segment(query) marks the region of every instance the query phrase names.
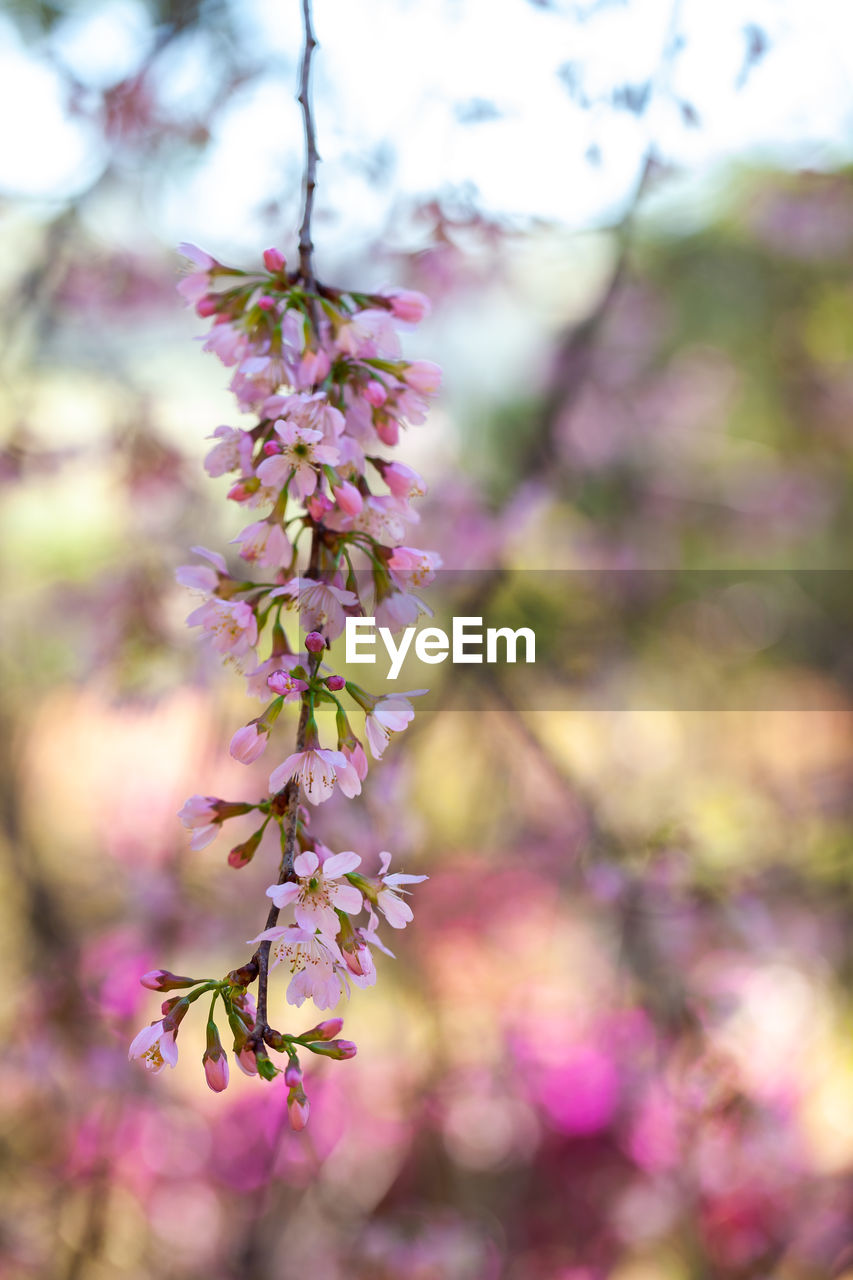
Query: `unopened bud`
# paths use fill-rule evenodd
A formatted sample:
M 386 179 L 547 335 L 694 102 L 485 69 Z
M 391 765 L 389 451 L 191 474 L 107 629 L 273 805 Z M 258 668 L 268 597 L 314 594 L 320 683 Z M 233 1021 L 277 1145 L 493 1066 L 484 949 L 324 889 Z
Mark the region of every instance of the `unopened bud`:
M 327 687 L 332 691 L 336 692 L 342 690 L 345 686 L 345 678 L 339 675 L 331 675 L 326 680 Z
M 336 1037 L 342 1029 L 344 1024 L 342 1018 L 335 1017 L 321 1022 L 302 1035 L 299 1039 L 309 1039 L 313 1041 L 317 1041 L 330 1040 Z
M 220 300 L 213 295 L 205 295 L 196 302 L 195 310 L 200 317 L 206 318 L 216 314 L 219 310 Z
M 227 1087 L 229 1079 L 229 1070 L 227 1056 L 222 1046 L 216 1025 L 212 1020 L 207 1023 L 207 1046 L 202 1059 L 207 1084 L 213 1092 L 222 1092 Z
M 264 829 L 263 825 L 246 840 L 232 848 L 227 859 L 228 865 L 235 869 L 240 869 L 248 864 L 252 859 L 260 843 Z
M 302 1069 L 296 1057 L 290 1059 L 284 1073 L 284 1079 L 286 1084 L 290 1089 L 301 1084 L 303 1077 Z
M 266 249 L 263 253 L 263 260 L 266 267 L 269 272 L 274 274 L 282 271 L 285 267 L 286 259 L 279 249 L 273 247 Z
M 276 441 L 272 440 L 266 442 L 263 447 L 263 451 L 266 456 L 273 456 L 281 452 L 281 445 Z
M 142 986 L 155 991 L 170 991 L 194 986 L 200 980 L 174 974 L 164 969 L 157 969 L 146 973 L 139 979 Z
M 257 301 L 257 305 L 261 310 L 269 312 L 275 309 L 276 304 L 274 299 L 267 295 L 262 295 Z
M 333 1040 L 329 1041 L 311 1042 L 304 1045 L 307 1049 L 316 1054 L 339 1060 L 345 1060 L 353 1058 L 357 1053 L 357 1046 L 352 1042 L 345 1040 Z
M 309 1117 L 309 1105 L 306 1095 L 300 1085 L 290 1089 L 288 1097 L 288 1114 L 292 1128 L 297 1131 L 301 1131 L 306 1127 Z
M 305 639 L 305 645 L 309 652 L 315 653 L 319 653 L 325 648 L 326 644 L 325 638 L 318 631 L 313 631 L 308 633 Z

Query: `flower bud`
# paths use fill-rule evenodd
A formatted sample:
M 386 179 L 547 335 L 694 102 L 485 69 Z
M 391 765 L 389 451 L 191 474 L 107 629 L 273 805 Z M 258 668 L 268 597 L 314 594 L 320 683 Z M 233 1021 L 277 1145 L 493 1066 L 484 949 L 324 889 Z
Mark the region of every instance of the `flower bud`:
M 169 991 L 193 986 L 200 980 L 177 975 L 163 969 L 157 969 L 146 973 L 139 979 L 142 986 L 154 991 Z
M 202 1059 L 203 1067 L 207 1084 L 211 1090 L 218 1093 L 224 1091 L 228 1084 L 229 1078 L 229 1070 L 227 1056 L 222 1046 L 216 1025 L 212 1020 L 207 1023 L 207 1046 Z
M 284 1072 L 284 1079 L 288 1088 L 293 1088 L 301 1084 L 303 1077 L 302 1070 L 297 1058 L 294 1057 L 289 1060 Z
M 262 295 L 257 301 L 257 305 L 261 310 L 269 312 L 275 309 L 276 303 L 274 299 L 267 295 Z
M 319 1055 L 339 1060 L 345 1060 L 353 1058 L 357 1053 L 357 1046 L 352 1042 L 345 1040 L 330 1040 L 332 1041 L 311 1042 L 304 1045 L 307 1049 Z
M 240 1049 L 235 1051 L 235 1055 L 238 1066 L 243 1073 L 248 1076 L 253 1076 L 258 1074 L 258 1066 L 256 1057 L 254 1052 L 247 1043 L 244 1043 Z
M 272 247 L 267 249 L 263 253 L 263 258 L 264 264 L 269 272 L 273 274 L 279 273 L 284 269 L 286 261 L 284 256 L 279 249 Z
M 308 633 L 305 639 L 305 646 L 308 651 L 312 653 L 317 653 L 322 652 L 326 645 L 325 639 L 318 631 L 313 631 Z
M 326 684 L 329 689 L 334 692 L 342 690 L 345 686 L 346 681 L 341 675 L 332 675 L 326 678 Z
M 402 375 L 404 382 L 410 387 L 424 395 L 431 395 L 439 389 L 441 382 L 441 368 L 431 361 L 416 361 L 407 366 Z
M 385 402 L 387 398 L 387 393 L 385 388 L 378 380 L 369 380 L 364 388 L 364 395 L 368 402 L 374 407 L 381 407 Z
M 227 859 L 228 865 L 235 869 L 240 869 L 248 864 L 252 859 L 260 843 L 264 829 L 263 825 L 246 840 L 232 848 Z
M 288 1113 L 292 1129 L 300 1131 L 306 1127 L 309 1117 L 309 1104 L 303 1089 L 299 1085 L 291 1088 L 288 1097 Z
M 230 754 L 237 760 L 247 765 L 253 762 L 263 754 L 268 742 L 268 734 L 259 732 L 257 723 L 253 722 L 237 730 L 233 736 L 229 748 Z
M 263 447 L 263 451 L 266 456 L 273 456 L 281 452 L 281 446 L 279 442 L 272 440 L 266 442 Z
M 428 315 L 430 310 L 429 299 L 422 293 L 412 290 L 397 290 L 389 295 L 392 314 L 401 322 L 414 324 L 418 323 Z
M 317 1041 L 330 1040 L 337 1036 L 344 1026 L 342 1018 L 335 1017 L 323 1021 L 316 1025 L 308 1031 L 304 1033 L 300 1039 L 309 1039 L 313 1041 Z
M 206 318 L 216 314 L 218 312 L 220 304 L 220 299 L 213 295 L 205 295 L 196 302 L 195 309 L 197 314 L 201 317 Z
M 364 503 L 362 495 L 352 483 L 345 481 L 332 489 L 336 502 L 343 512 L 348 515 L 357 515 L 362 511 Z

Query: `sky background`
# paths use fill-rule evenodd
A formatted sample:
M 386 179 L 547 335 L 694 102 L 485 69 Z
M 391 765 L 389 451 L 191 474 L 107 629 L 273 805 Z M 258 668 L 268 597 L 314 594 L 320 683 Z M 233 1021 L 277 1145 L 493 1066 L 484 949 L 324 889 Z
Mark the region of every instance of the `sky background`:
M 437 192 L 466 193 L 487 211 L 523 221 L 536 217 L 581 227 L 610 219 L 629 199 L 650 144 L 690 180 L 676 191 L 681 215 L 711 197 L 720 165 L 741 158 L 817 168 L 836 165 L 849 155 L 853 69 L 853 7 L 830 0 L 683 0 L 538 5 L 520 0 L 376 0 L 316 0 L 315 21 L 321 48 L 315 63 L 318 130 L 323 160 L 316 230 L 328 253 L 345 252 L 348 242 L 383 225 L 395 203 Z M 298 211 L 301 124 L 293 89 L 301 39 L 299 5 L 245 0 L 238 7 L 223 6 L 246 64 L 264 58 L 264 73 L 234 93 L 213 119 L 211 143 L 192 160 L 147 186 L 135 233 L 172 243 L 187 238 L 232 251 L 252 252 L 262 229 L 264 200 L 280 198 L 287 213 Z M 88 116 L 95 94 L 131 72 L 156 35 L 145 6 L 132 0 L 73 5 L 43 39 L 0 17 L 0 111 L 13 122 L 26 102 L 27 129 L 6 128 L 0 141 L 0 192 L 50 206 L 91 186 L 108 161 L 102 132 Z M 156 61 L 159 105 L 203 116 L 210 110 L 223 51 L 213 21 L 180 37 Z M 126 225 L 115 205 L 101 199 L 88 211 L 94 230 L 108 238 Z M 649 81 L 652 87 L 643 113 L 614 105 L 614 94 L 637 91 Z M 68 73 L 77 84 L 72 112 L 68 110 Z

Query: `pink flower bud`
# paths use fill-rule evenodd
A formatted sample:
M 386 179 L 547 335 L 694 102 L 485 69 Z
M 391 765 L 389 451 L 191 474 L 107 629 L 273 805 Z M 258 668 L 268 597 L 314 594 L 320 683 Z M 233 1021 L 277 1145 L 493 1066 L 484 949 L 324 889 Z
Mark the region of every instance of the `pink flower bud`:
M 327 687 L 332 691 L 335 692 L 342 690 L 345 686 L 346 682 L 343 676 L 337 675 L 331 675 L 326 680 Z
M 276 303 L 274 299 L 267 295 L 262 295 L 257 301 L 257 306 L 263 311 L 268 312 L 275 309 Z
M 439 388 L 441 384 L 441 368 L 433 362 L 425 361 L 417 361 L 407 366 L 402 376 L 407 385 L 423 395 L 433 395 Z
M 385 402 L 387 398 L 387 393 L 383 385 L 379 382 L 375 380 L 371 380 L 366 385 L 364 389 L 364 395 L 368 402 L 374 407 L 381 407 Z
M 266 267 L 269 272 L 274 274 L 280 272 L 284 269 L 286 261 L 284 255 L 276 248 L 272 247 L 267 249 L 263 253 L 263 260 Z
M 416 324 L 426 317 L 430 311 L 430 304 L 428 298 L 422 293 L 412 290 L 397 290 L 389 295 L 392 314 L 402 322 Z
M 224 1055 L 220 1059 L 206 1058 L 204 1062 L 204 1069 L 206 1081 L 211 1090 L 218 1093 L 224 1091 L 229 1081 L 229 1069 L 227 1059 Z
M 307 500 L 306 506 L 311 517 L 316 521 L 320 522 L 325 514 L 332 510 L 334 505 L 326 494 L 316 494 Z
M 330 1040 L 336 1037 L 342 1029 L 344 1024 L 342 1018 L 335 1017 L 330 1019 L 325 1020 L 318 1024 L 308 1032 L 305 1035 L 317 1040 Z
M 146 972 L 140 979 L 141 985 L 151 990 L 164 992 L 194 986 L 198 980 L 187 977 L 177 975 L 162 969 Z
M 324 638 L 319 632 L 313 631 L 308 633 L 305 639 L 305 645 L 307 650 L 312 653 L 320 653 L 325 647 L 326 643 Z
M 357 1046 L 352 1042 L 344 1040 L 332 1040 L 330 1041 L 309 1043 L 305 1047 L 315 1054 L 339 1060 L 345 1060 L 353 1058 L 357 1053 Z
M 342 511 L 349 515 L 357 515 L 363 510 L 363 498 L 357 487 L 345 480 L 341 485 L 332 489 L 335 499 Z
M 276 441 L 267 441 L 263 447 L 263 451 L 266 456 L 273 456 L 281 452 L 281 445 Z
M 309 1117 L 309 1103 L 303 1091 L 293 1089 L 288 1099 L 288 1113 L 292 1129 L 300 1131 L 306 1127 Z
M 294 1059 L 290 1059 L 284 1073 L 284 1080 L 289 1089 L 301 1084 L 303 1076 L 298 1060 Z
M 229 1081 L 229 1069 L 227 1057 L 224 1051 L 220 1048 L 218 1052 L 214 1050 L 203 1055 L 203 1065 L 206 1081 L 211 1090 L 218 1093 L 224 1091 Z
M 244 1044 L 240 1050 L 236 1052 L 236 1060 L 239 1067 L 245 1075 L 252 1076 L 258 1074 L 257 1060 L 255 1054 L 248 1044 Z
M 251 496 L 251 492 L 242 481 L 237 481 L 227 493 L 227 499 L 239 502 L 244 502 Z
M 257 759 L 263 754 L 268 742 L 268 734 L 260 733 L 256 724 L 252 723 L 241 728 L 233 735 L 229 749 L 231 755 L 240 762 L 248 765 Z
M 195 311 L 200 316 L 206 318 L 216 314 L 218 312 L 220 304 L 220 299 L 213 295 L 205 295 L 196 302 Z

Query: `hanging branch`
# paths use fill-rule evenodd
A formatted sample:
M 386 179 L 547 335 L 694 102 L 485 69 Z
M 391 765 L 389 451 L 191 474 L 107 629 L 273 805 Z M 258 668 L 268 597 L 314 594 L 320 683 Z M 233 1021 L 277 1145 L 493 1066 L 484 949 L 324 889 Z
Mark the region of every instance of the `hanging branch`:
M 161 1018 L 138 1033 L 129 1052 L 155 1072 L 176 1063 L 179 1025 L 195 1000 L 210 996 L 204 1068 L 208 1085 L 217 1092 L 228 1086 L 229 1062 L 215 1020 L 220 1001 L 234 1037 L 233 1050 L 241 1070 L 271 1080 L 283 1073 L 292 1126 L 302 1129 L 309 1118 L 299 1052 L 347 1060 L 357 1047 L 338 1037 L 343 1020 L 330 1017 L 297 1036 L 269 1025 L 270 970 L 282 961 L 291 974 L 286 999 L 297 1006 L 311 998 L 320 1010 L 332 1009 L 352 985 L 370 987 L 378 978 L 370 947 L 388 951 L 377 935 L 380 914 L 392 928 L 404 928 L 413 916 L 403 888 L 426 877 L 389 873 L 390 854 L 383 853 L 377 874 L 364 875 L 356 852 L 333 853 L 312 833 L 310 812 L 338 790 L 349 799 L 359 794 L 368 772 L 367 756 L 348 716 L 364 715 L 364 736 L 375 761 L 415 714 L 407 697 L 375 695 L 335 673 L 322 660 L 350 616 L 375 616 L 379 624 L 399 632 L 421 608 L 409 590 L 430 580 L 440 561 L 434 553 L 403 545 L 415 515 L 409 501 L 426 493 L 422 479 L 411 469 L 384 456 L 407 423 L 422 423 L 441 374 L 430 362 L 402 360 L 394 321 L 416 323 L 429 309 L 425 297 L 407 290 L 368 294 L 319 286 L 313 274 L 311 224 L 318 158 L 310 95 L 311 58 L 315 45 L 309 0 L 303 0 L 304 41 L 299 94 L 305 129 L 304 203 L 297 270 L 289 273 L 281 250 L 266 249 L 262 273 L 228 267 L 194 245 L 181 246 L 193 267 L 178 289 L 199 314 L 215 321 L 204 346 L 235 371 L 230 384 L 242 411 L 258 415 L 252 429 L 218 427 L 204 465 L 211 477 L 238 472 L 227 498 L 248 508 L 270 508 L 234 539 L 244 560 L 271 571 L 269 582 L 232 576 L 220 553 L 194 548 L 208 563 L 180 568 L 179 582 L 202 593 L 203 602 L 189 617 L 217 651 L 246 673 L 250 696 L 273 700 L 233 736 L 229 751 L 245 765 L 261 757 L 285 703 L 300 703 L 294 750 L 270 773 L 268 797 L 254 803 L 197 795 L 187 801 L 180 814 L 197 850 L 212 842 L 228 819 L 255 814 L 260 826 L 229 853 L 229 865 L 239 869 L 255 857 L 268 827 L 279 831 L 277 879 L 266 891 L 271 903 L 252 958 L 220 979 L 183 977 L 161 969 L 144 976 L 143 984 L 159 992 L 185 992 L 164 1001 Z M 321 745 L 316 709 L 335 710 L 336 749 Z M 304 637 L 292 648 L 283 616 L 295 608 Z M 367 570 L 373 598 L 365 608 L 357 570 Z M 298 570 L 302 537 L 308 542 L 307 567 Z M 280 913 L 290 906 L 295 923 L 279 925 Z M 269 1057 L 269 1051 L 287 1056 L 283 1071 Z M 369 482 L 378 478 L 389 491 L 376 493 Z M 269 655 L 262 659 L 257 648 L 266 641 Z M 257 1004 L 248 992 L 257 980 Z

